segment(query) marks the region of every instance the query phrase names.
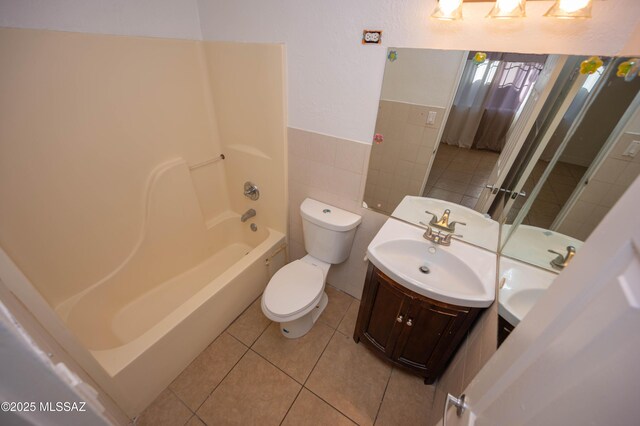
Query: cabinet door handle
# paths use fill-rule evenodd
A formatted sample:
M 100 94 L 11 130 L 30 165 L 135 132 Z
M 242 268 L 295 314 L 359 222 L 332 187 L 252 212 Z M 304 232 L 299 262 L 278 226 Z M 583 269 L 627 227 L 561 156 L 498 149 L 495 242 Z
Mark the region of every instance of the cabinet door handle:
M 404 318 L 402 314 L 398 316 L 396 320 L 397 322 L 402 323 L 404 320 Z
M 413 319 L 409 318 L 406 323 L 407 326 L 412 326 L 412 320 Z

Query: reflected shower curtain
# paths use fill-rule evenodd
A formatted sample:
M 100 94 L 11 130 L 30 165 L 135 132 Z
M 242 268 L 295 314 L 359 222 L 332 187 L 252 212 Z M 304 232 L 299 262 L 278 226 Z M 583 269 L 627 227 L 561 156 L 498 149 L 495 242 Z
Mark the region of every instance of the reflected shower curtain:
M 547 55 L 503 53 L 489 53 L 485 62 L 481 64 L 475 64 L 472 59 L 476 52 L 470 52 L 447 122 L 442 139 L 443 143 L 465 148 L 484 149 L 501 152 L 506 141 L 507 132 L 514 118 L 528 96 L 544 66 Z

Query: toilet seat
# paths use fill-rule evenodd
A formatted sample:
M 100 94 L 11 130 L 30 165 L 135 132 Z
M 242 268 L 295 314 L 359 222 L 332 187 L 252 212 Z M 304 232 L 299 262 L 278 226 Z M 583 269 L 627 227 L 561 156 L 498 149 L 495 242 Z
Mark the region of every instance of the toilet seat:
M 280 322 L 293 320 L 304 315 L 319 302 L 323 293 L 324 283 L 324 274 L 322 268 L 302 260 L 297 260 L 285 266 L 275 273 L 265 289 L 262 300 L 263 311 L 270 319 Z

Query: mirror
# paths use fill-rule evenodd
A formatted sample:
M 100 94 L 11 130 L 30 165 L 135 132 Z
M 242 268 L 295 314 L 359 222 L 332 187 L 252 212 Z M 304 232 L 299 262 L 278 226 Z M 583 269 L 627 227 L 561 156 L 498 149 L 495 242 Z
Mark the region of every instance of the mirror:
M 568 245 L 578 249 L 638 174 L 637 158 L 624 153 L 633 146 L 634 132 L 640 129 L 625 126 L 635 111 L 633 102 L 640 88 L 640 78 L 628 82 L 616 75 L 619 66 L 626 58 L 607 59 L 597 72 L 582 79 L 571 79 L 561 83 L 567 95 L 559 99 L 550 98 L 545 106 L 549 111 L 553 102 L 565 103 L 553 113 L 539 120 L 540 133 L 533 130 L 528 137 L 539 152 L 527 160 L 531 172 L 526 179 L 520 178 L 523 183 L 523 191 L 532 193 L 529 199 L 522 198 L 515 201 L 505 217 L 502 255 L 522 260 L 551 271 L 557 271 L 550 262 L 558 255 L 550 254 L 548 250 L 566 253 Z
M 557 67 L 555 58 L 549 61 L 547 55 L 487 52 L 480 61 L 475 52 L 390 48 L 386 66 L 364 197 L 364 206 L 418 224 L 414 217 L 408 218 L 396 209 L 406 195 L 436 199 L 454 203 L 457 207 L 451 210 L 451 221 L 475 211 L 478 218 L 490 217 L 489 210 L 496 195 L 487 186 L 496 187 L 512 163 L 514 154 L 518 152 L 519 136 L 535 110 L 535 103 L 530 102 L 531 94 L 542 92 L 547 84 L 549 72 Z M 472 230 L 464 237 L 465 241 L 493 251 L 498 248 L 493 239 L 480 236 Z M 444 209 L 432 212 L 440 216 Z
M 639 102 L 640 78 L 618 77 L 619 69 L 629 58 L 602 58 L 589 75 L 579 72 L 583 64 L 593 64 L 588 57 L 487 52 L 482 56 L 476 52 L 389 48 L 363 202 L 364 206 L 418 225 L 431 219 L 424 209 L 440 215 L 446 207 L 451 210 L 450 219 L 478 217 L 485 220 L 485 227 L 461 228 L 455 232 L 465 234 L 462 241 L 502 253 L 499 275 L 501 326 L 513 328 L 551 284 L 559 270 L 551 265 L 553 260 L 560 267 L 570 255 L 568 245 L 579 251 L 582 243 L 640 172 L 640 121 Z M 488 222 L 502 223 L 501 238 L 485 238 L 493 229 Z

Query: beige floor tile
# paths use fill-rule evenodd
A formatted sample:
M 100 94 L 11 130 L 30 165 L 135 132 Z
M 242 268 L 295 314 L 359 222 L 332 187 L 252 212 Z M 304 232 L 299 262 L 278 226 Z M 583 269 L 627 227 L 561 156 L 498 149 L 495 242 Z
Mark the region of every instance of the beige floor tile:
M 279 424 L 285 416 L 300 390 L 301 386 L 292 379 L 250 349 L 198 410 L 197 415 L 206 423 L 210 425 L 238 425 L 259 424 L 263 426 Z
M 277 367 L 302 384 L 305 382 L 329 341 L 334 331 L 331 327 L 318 321 L 306 335 L 296 339 L 289 339 L 283 336 L 278 323 L 272 323 L 256 342 L 252 349 Z
M 246 352 L 248 348 L 226 332 L 224 332 L 199 355 L 172 383 L 169 387 L 191 410 L 196 411 L 209 395 Z
M 166 388 L 156 399 L 137 419 L 136 425 L 141 426 L 161 426 L 165 425 L 169 426 L 180 425 L 184 425 L 190 418 L 193 414 L 178 398 L 175 394 Z
M 284 426 L 298 426 L 302 425 L 307 426 L 343 426 L 356 425 L 354 423 L 328 404 L 306 389 L 303 388 L 298 397 L 289 411 L 282 424 Z
M 315 394 L 360 425 L 372 425 L 378 411 L 391 370 L 390 366 L 379 359 L 362 344 L 356 344 L 351 338 L 340 333 L 335 333 L 309 378 L 305 386 Z
M 325 288 L 329 301 L 325 309 L 319 318 L 319 320 L 325 323 L 335 329 L 339 324 L 354 299 L 353 297 L 343 292 L 338 290 L 331 286 L 327 285 Z
M 347 336 L 353 336 L 357 319 L 359 309 L 360 305 L 360 301 L 354 300 L 347 311 L 343 319 L 337 329 L 341 333 Z
M 255 300 L 227 329 L 227 332 L 239 340 L 246 345 L 250 347 L 268 326 L 272 322 L 267 318 L 265 317 L 261 309 L 261 297 Z
M 185 426 L 206 426 L 204 422 L 195 415 L 191 417 L 191 418 L 186 424 Z
M 401 425 L 405 426 L 416 425 L 426 425 L 429 418 L 432 403 L 434 398 L 435 386 L 431 385 L 429 386 L 425 385 L 423 379 L 394 367 L 385 392 L 382 404 L 375 423 L 377 425 Z

